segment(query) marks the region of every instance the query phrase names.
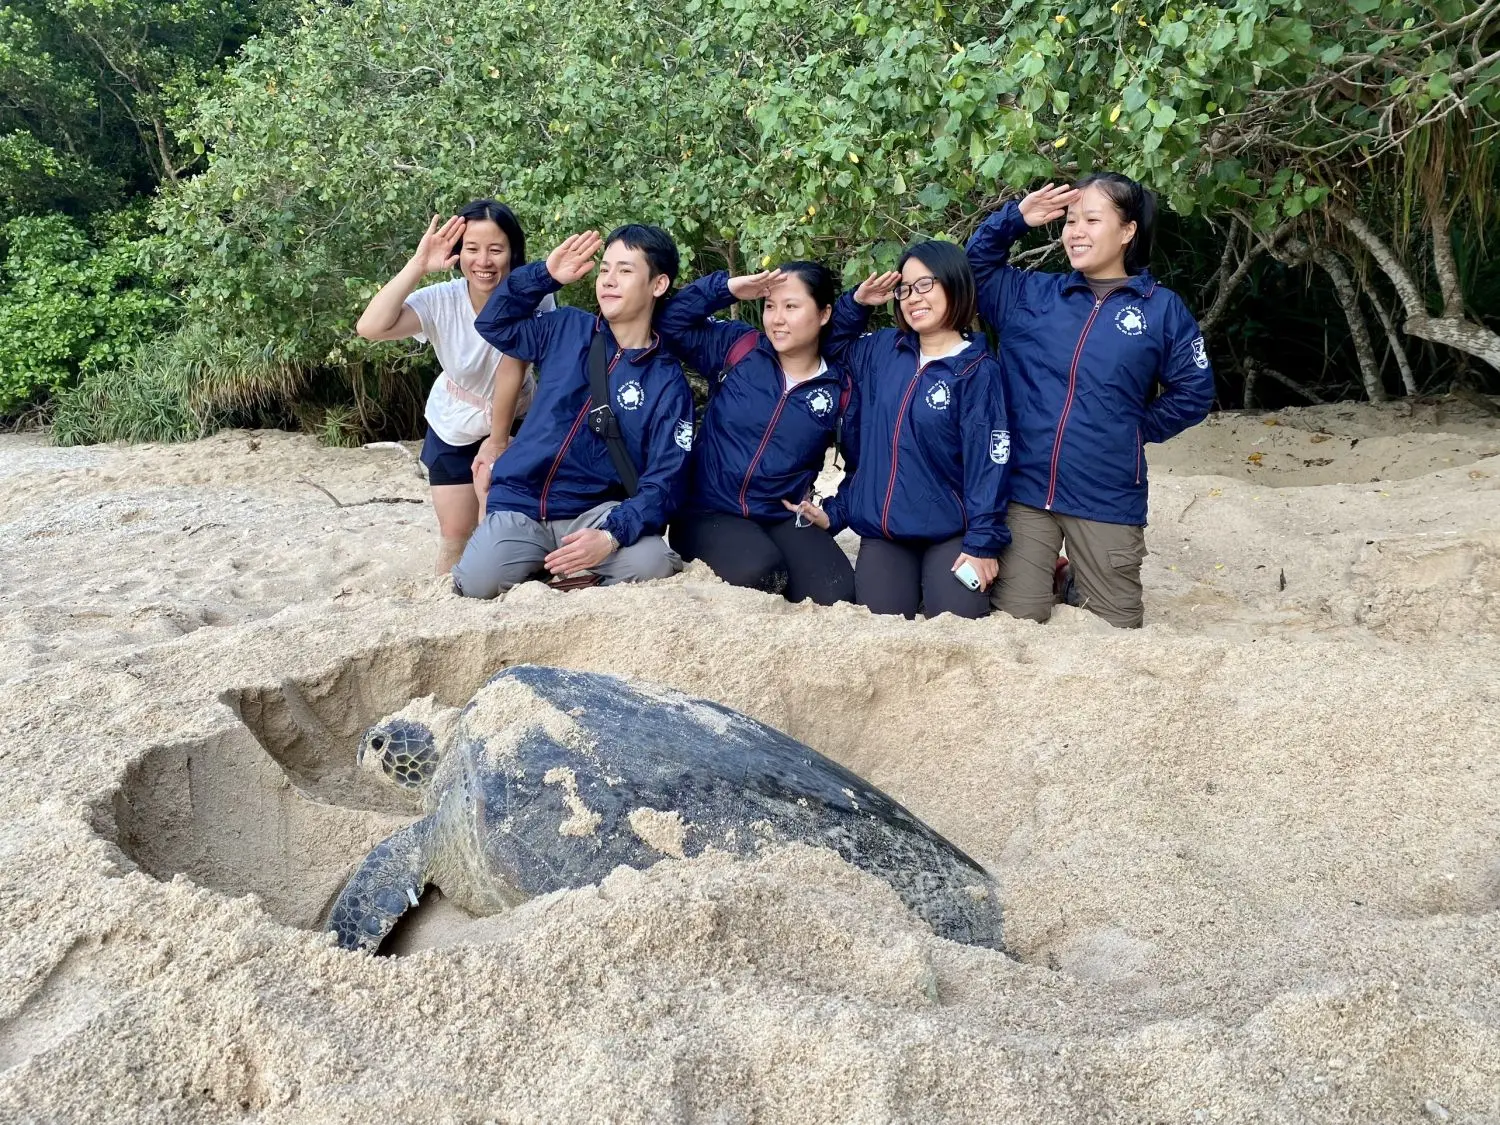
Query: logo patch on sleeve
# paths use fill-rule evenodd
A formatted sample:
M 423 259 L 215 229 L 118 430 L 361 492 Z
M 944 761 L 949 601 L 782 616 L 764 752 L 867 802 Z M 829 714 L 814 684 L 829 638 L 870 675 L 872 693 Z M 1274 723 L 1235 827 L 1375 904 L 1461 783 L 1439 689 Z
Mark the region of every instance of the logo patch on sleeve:
M 637 410 L 643 405 L 645 397 L 643 389 L 640 383 L 633 379 L 622 384 L 617 391 L 617 402 L 620 408 L 626 410 Z
M 677 422 L 674 428 L 674 439 L 679 448 L 685 451 L 691 451 L 694 435 L 694 428 L 691 419 L 684 419 Z
M 1209 361 L 1206 354 L 1206 348 L 1204 338 L 1200 336 L 1192 342 L 1192 351 L 1195 364 L 1201 369 L 1207 369 L 1209 366 Z
M 989 452 L 990 459 L 997 465 L 1005 465 L 1009 460 L 1011 445 L 1011 438 L 1008 431 L 999 430 L 991 432 Z

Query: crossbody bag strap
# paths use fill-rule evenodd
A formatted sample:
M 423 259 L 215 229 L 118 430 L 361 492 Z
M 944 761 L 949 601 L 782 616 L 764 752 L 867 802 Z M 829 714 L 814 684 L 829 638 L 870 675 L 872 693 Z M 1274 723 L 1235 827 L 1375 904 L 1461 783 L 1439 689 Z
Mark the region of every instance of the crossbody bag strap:
M 605 441 L 612 462 L 627 495 L 633 497 L 638 490 L 639 474 L 627 450 L 619 424 L 609 404 L 608 375 L 613 365 L 607 358 L 607 345 L 602 332 L 596 329 L 590 345 L 587 364 L 592 405 L 587 419 L 591 430 Z

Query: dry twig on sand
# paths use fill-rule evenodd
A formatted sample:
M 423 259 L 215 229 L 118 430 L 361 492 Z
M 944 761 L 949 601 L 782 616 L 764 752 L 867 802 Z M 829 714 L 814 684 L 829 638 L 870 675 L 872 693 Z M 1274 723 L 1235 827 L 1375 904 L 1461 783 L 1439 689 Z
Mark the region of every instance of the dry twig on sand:
M 321 492 L 331 500 L 337 508 L 349 508 L 374 504 L 394 504 L 403 503 L 420 504 L 424 502 L 421 498 L 397 497 L 375 497 L 355 502 L 342 502 L 329 490 L 305 477 L 299 477 L 298 482 L 314 488 Z

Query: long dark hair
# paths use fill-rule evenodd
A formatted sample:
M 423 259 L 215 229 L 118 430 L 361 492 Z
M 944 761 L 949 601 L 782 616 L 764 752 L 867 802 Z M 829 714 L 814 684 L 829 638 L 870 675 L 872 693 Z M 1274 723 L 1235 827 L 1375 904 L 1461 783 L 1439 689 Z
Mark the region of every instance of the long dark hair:
M 1095 172 L 1080 178 L 1073 186 L 1080 191 L 1091 186 L 1098 186 L 1112 202 L 1121 216 L 1123 222 L 1136 224 L 1135 234 L 1125 249 L 1124 264 L 1128 274 L 1136 274 L 1148 268 L 1152 250 L 1156 209 L 1155 195 L 1136 181 L 1116 172 Z
M 513 270 L 525 264 L 525 236 L 517 218 L 509 207 L 493 199 L 486 198 L 473 201 L 458 211 L 457 216 L 469 222 L 484 221 L 494 222 L 505 235 L 509 247 L 510 269 Z M 462 239 L 453 246 L 452 254 L 460 253 L 462 246 Z
M 896 265 L 900 272 L 910 260 L 916 259 L 928 268 L 937 283 L 944 288 L 948 304 L 944 327 L 962 332 L 970 328 L 977 313 L 977 297 L 974 276 L 963 248 L 954 243 L 937 240 L 912 243 L 904 252 Z M 911 330 L 902 313 L 900 301 L 895 301 L 895 314 L 898 325 L 905 330 Z

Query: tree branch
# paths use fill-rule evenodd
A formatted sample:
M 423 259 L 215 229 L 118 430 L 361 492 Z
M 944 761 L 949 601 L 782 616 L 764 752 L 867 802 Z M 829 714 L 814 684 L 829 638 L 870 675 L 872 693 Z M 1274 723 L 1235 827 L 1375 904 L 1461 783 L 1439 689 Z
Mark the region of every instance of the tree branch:
M 1382 385 L 1367 324 L 1358 302 L 1358 291 L 1342 259 L 1327 247 L 1317 247 L 1309 255 L 1332 279 L 1337 297 L 1345 313 L 1367 396 L 1373 402 L 1384 402 L 1387 397 Z
M 1429 221 L 1432 235 L 1434 260 L 1443 303 L 1443 317 L 1449 319 L 1460 319 L 1464 318 L 1463 297 L 1456 263 L 1453 253 L 1448 217 L 1441 201 L 1429 201 Z
M 1413 371 L 1407 354 L 1398 336 L 1392 315 L 1375 293 L 1367 290 L 1367 295 L 1385 334 L 1389 346 L 1401 375 L 1403 385 L 1408 395 L 1413 396 L 1418 394 Z
M 1409 319 L 1416 318 L 1426 318 L 1428 314 L 1425 299 L 1391 247 L 1380 238 L 1362 217 L 1352 212 L 1336 210 L 1334 216 L 1366 249 L 1394 286 Z

